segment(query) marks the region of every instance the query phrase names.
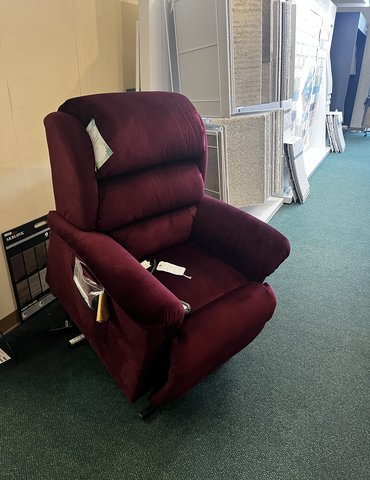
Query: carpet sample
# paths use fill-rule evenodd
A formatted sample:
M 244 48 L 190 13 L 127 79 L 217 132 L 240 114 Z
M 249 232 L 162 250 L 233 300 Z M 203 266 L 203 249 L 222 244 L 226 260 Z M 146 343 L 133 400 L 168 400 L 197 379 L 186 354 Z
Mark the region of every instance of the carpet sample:
M 233 53 L 232 58 L 233 67 L 234 101 L 236 106 L 252 105 L 261 103 L 262 65 L 262 0 L 234 0 L 232 4 L 232 49 Z

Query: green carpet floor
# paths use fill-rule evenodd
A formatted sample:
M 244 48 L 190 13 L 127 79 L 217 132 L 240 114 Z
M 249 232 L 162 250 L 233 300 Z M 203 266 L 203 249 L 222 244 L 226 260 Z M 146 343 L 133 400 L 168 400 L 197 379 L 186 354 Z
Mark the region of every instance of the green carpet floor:
M 31 320 L 15 331 L 9 339 L 19 353 L 18 361 L 0 366 L 0 480 L 62 480 L 66 479 L 179 480 L 368 480 L 370 476 L 369 406 L 370 402 L 370 272 L 370 215 L 367 210 L 370 199 L 370 139 L 358 134 L 348 134 L 345 154 L 330 154 L 311 179 L 311 194 L 306 203 L 283 206 L 271 223 L 291 239 L 292 255 L 269 279 L 278 296 L 278 306 L 274 317 L 254 342 L 185 396 L 158 412 L 146 423 L 137 418 L 136 413 L 145 404 L 130 405 L 87 344 L 71 351 L 65 347 L 67 335 L 47 336 L 42 318 Z

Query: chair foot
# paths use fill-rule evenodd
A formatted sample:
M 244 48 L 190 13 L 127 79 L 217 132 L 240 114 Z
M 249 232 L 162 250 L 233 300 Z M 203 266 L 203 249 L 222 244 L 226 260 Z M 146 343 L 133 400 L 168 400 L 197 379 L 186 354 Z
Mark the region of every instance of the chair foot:
M 153 405 L 151 404 L 137 414 L 139 415 L 139 417 L 143 420 L 147 419 L 148 417 L 152 415 L 157 408 L 157 405 Z

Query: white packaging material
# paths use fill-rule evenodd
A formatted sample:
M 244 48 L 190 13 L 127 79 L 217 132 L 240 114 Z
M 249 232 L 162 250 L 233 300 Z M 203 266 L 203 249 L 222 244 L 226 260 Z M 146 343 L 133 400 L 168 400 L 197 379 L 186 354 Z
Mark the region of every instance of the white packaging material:
M 73 279 L 75 284 L 79 291 L 82 297 L 86 303 L 90 308 L 95 310 L 97 307 L 98 299 L 99 295 L 104 292 L 104 287 L 92 279 L 84 269 L 85 265 L 77 258 L 75 258 L 75 262 Z

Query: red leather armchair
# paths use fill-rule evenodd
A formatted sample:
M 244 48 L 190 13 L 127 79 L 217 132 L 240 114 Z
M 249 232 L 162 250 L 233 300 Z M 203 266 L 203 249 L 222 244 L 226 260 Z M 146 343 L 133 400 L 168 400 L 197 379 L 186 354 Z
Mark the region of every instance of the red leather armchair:
M 202 120 L 190 102 L 182 95 L 160 92 L 91 94 L 68 100 L 55 112 L 46 116 L 45 125 L 50 155 L 56 210 L 49 213 L 50 236 L 47 278 L 48 284 L 131 402 L 149 391 L 152 405 L 164 404 L 180 396 L 249 343 L 257 336 L 274 312 L 276 301 L 272 288 L 263 281 L 289 254 L 289 241 L 270 226 L 235 208 L 204 195 L 204 181 L 207 159 L 206 137 Z M 84 263 L 95 278 L 106 289 L 111 317 L 105 324 L 96 322 L 96 312 L 85 303 L 73 281 L 73 270 L 76 257 Z M 92 143 L 86 129 L 92 118 L 113 153 L 103 166 L 96 170 Z M 144 259 L 170 262 L 185 267 L 188 278 L 158 271 L 150 274 L 139 262 Z M 191 304 L 191 315 L 186 315 L 181 300 Z

